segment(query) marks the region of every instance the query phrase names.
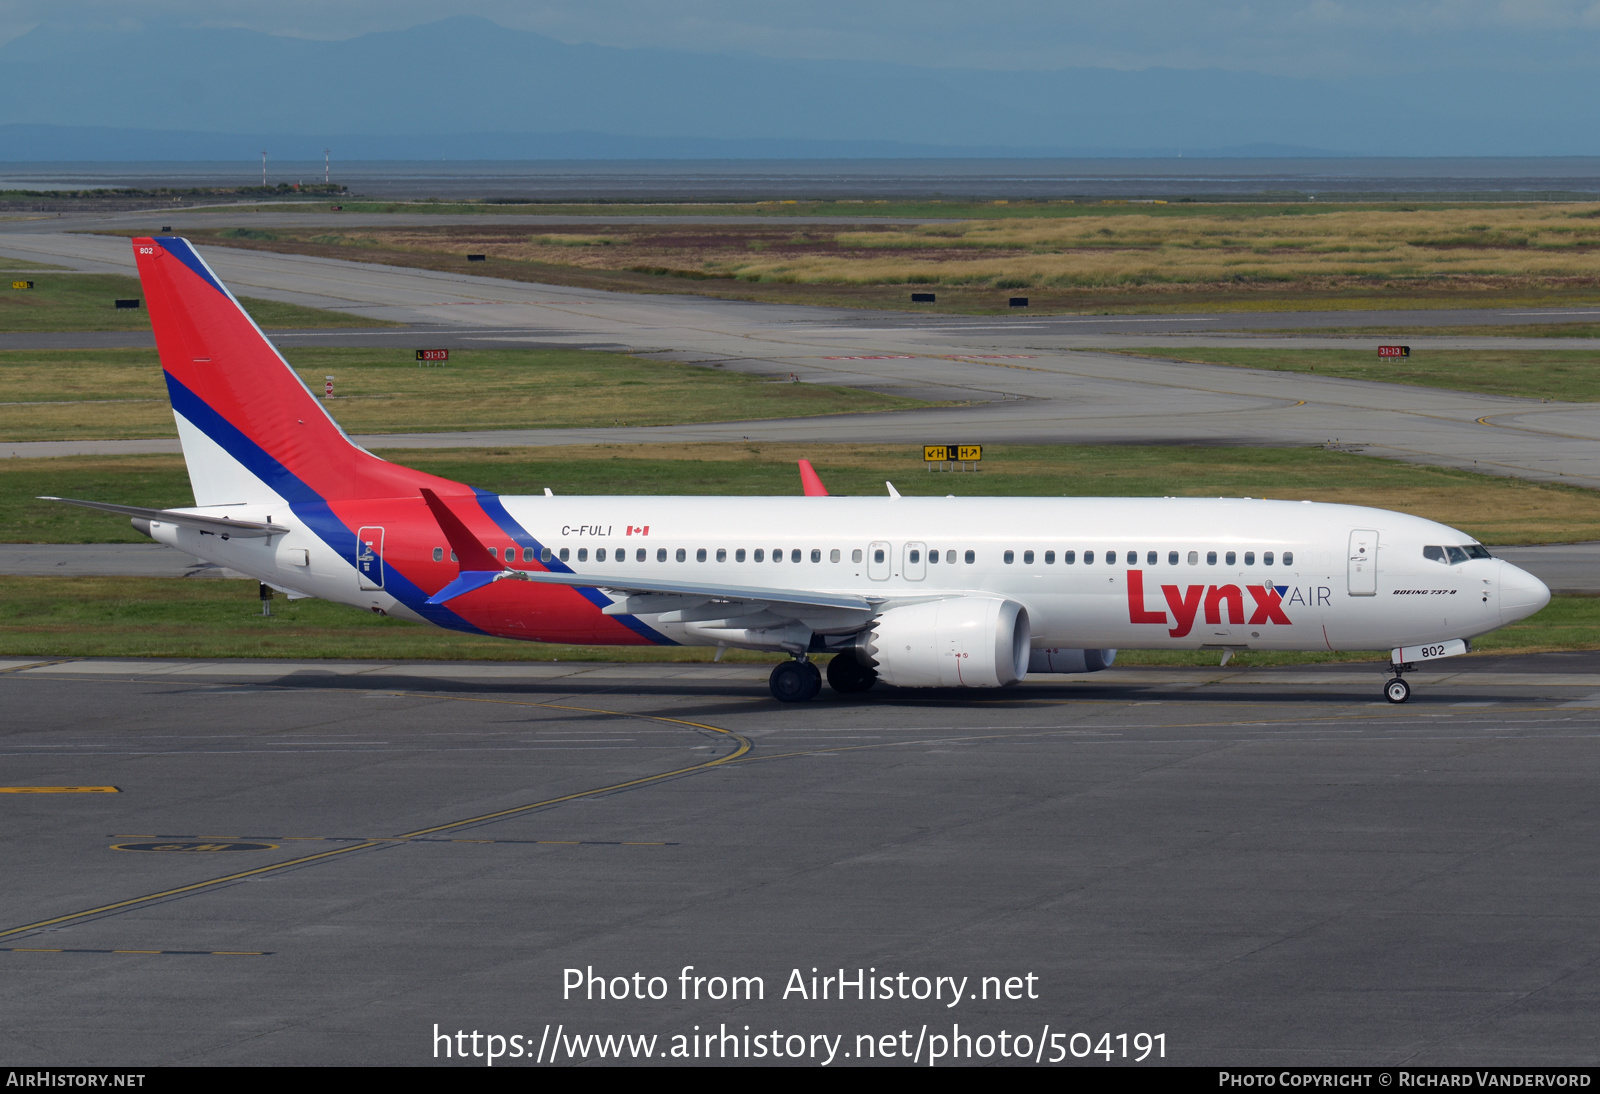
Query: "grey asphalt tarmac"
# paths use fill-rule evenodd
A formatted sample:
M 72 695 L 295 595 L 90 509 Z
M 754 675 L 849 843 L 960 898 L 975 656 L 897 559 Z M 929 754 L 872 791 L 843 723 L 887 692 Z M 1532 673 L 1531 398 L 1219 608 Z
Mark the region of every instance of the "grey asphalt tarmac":
M 1162 1034 L 1166 1064 L 1592 1064 L 1600 947 L 1593 785 L 1600 772 L 1600 657 L 1461 660 L 1424 676 L 1404 708 L 1378 699 L 1379 665 L 1275 670 L 1127 670 L 988 694 L 876 693 L 785 708 L 767 699 L 760 667 L 108 661 L 0 664 L 0 746 L 8 787 L 115 787 L 115 792 L 6 794 L 7 884 L 0 888 L 0 1056 L 25 1064 L 448 1064 L 435 1031 L 522 1036 L 522 1065 L 561 1028 L 563 1065 L 597 1033 L 654 1035 L 653 1062 L 697 1033 L 734 1033 L 710 1052 L 744 1051 L 745 1026 L 820 1064 L 834 1036 L 834 1067 L 862 1062 L 863 1052 L 948 1050 L 955 1034 L 1030 1036 L 1029 1054 L 1053 1034 Z M 890 977 L 895 999 L 809 999 L 811 971 Z M 590 976 L 661 978 L 662 1000 L 589 999 L 562 986 Z M 964 985 L 960 1000 L 903 998 L 948 975 Z M 726 999 L 731 977 L 760 977 L 762 998 Z
M 1084 339 L 1108 345 L 1146 344 L 1166 332 L 1191 340 L 1205 330 L 1248 327 L 1281 332 L 1299 325 L 1368 327 L 1392 321 L 1462 325 L 1471 313 L 1325 313 L 1207 316 L 945 318 L 732 302 L 690 297 L 647 297 L 212 247 L 206 254 L 224 280 L 243 293 L 454 331 L 473 345 L 553 344 L 609 347 L 777 377 L 971 401 L 958 408 L 792 421 L 731 423 L 617 430 L 538 430 L 396 437 L 371 442 L 391 446 L 730 440 L 898 441 L 916 443 L 959 435 L 964 442 L 1342 444 L 1389 458 L 1600 488 L 1600 410 L 1591 404 L 1564 404 L 1292 374 L 1122 357 L 1083 349 Z M 20 222 L 0 230 L 0 253 L 92 270 L 132 270 L 132 256 L 124 240 L 47 230 L 49 224 Z M 1596 313 L 1590 308 L 1479 312 L 1482 323 L 1544 322 Z M 22 456 L 72 452 L 69 447 L 7 446 Z M 120 449 L 97 442 L 93 451 L 142 451 L 139 441 Z

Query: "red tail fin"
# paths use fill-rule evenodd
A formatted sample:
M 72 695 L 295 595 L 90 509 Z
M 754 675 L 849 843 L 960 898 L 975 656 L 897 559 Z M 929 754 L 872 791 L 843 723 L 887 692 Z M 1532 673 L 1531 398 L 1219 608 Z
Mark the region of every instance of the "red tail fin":
M 291 503 L 415 496 L 423 485 L 451 495 L 467 490 L 460 484 L 391 464 L 354 445 L 187 241 L 177 237 L 136 238 L 132 242 L 166 380 L 198 505 L 282 499 Z

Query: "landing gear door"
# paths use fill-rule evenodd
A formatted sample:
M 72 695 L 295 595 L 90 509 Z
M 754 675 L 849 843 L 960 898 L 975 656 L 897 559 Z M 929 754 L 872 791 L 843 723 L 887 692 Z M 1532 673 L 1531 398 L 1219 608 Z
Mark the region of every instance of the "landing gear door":
M 380 526 L 365 526 L 358 531 L 354 562 L 358 572 L 360 589 L 364 591 L 382 590 L 384 586 L 383 555 L 384 528 Z
M 868 575 L 870 579 L 878 581 L 887 580 L 891 575 L 893 562 L 892 555 L 892 544 L 882 541 L 877 541 L 869 545 L 867 557 L 868 561 Z
M 1348 555 L 1348 593 L 1352 596 L 1374 596 L 1376 592 L 1376 569 L 1378 542 L 1378 533 L 1374 530 L 1355 530 L 1350 533 Z

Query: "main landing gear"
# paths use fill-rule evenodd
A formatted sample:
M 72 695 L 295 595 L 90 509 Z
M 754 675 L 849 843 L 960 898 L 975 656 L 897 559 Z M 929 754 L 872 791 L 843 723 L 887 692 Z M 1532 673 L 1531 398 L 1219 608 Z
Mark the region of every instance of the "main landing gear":
M 808 661 L 792 660 L 781 663 L 774 668 L 769 679 L 769 688 L 773 697 L 783 702 L 801 702 L 811 700 L 821 691 L 821 675 L 815 664 Z
M 1384 685 L 1384 695 L 1388 702 L 1398 704 L 1406 702 L 1410 695 L 1410 688 L 1403 678 L 1404 673 L 1412 669 L 1412 664 L 1402 664 L 1394 666 L 1395 677 Z
M 784 702 L 801 702 L 811 700 L 818 695 L 821 685 L 821 676 L 815 664 L 809 661 L 791 660 L 775 666 L 769 680 L 769 688 L 774 698 Z M 855 694 L 867 691 L 877 682 L 878 675 L 875 669 L 861 663 L 853 653 L 847 651 L 836 655 L 827 664 L 827 681 L 834 691 L 841 694 Z

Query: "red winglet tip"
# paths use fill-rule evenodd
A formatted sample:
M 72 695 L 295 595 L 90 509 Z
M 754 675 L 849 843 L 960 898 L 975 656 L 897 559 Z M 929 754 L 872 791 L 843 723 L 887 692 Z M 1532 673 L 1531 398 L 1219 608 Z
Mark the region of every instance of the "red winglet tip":
M 828 492 L 819 476 L 808 459 L 799 459 L 798 464 L 805 496 L 829 496 Z

